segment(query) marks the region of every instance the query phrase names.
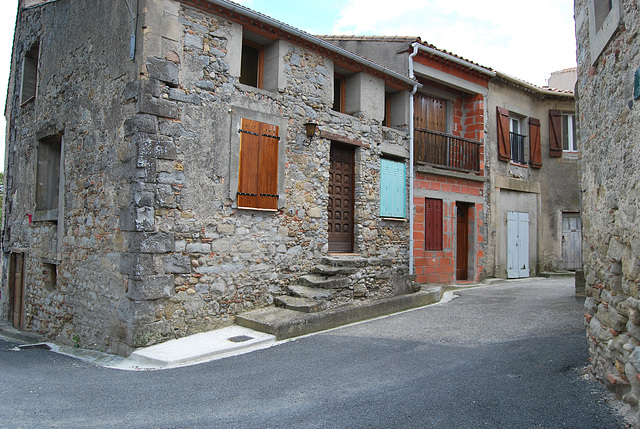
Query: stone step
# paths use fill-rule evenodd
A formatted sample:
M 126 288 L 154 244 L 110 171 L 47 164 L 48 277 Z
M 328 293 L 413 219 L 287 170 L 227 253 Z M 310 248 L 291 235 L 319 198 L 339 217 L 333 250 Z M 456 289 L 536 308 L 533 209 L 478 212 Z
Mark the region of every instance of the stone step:
M 300 285 L 314 288 L 333 289 L 339 289 L 346 288 L 349 282 L 348 278 L 339 276 L 329 276 L 329 277 L 316 274 L 310 274 L 299 277 L 298 282 Z
M 312 268 L 311 272 L 314 274 L 318 274 L 328 276 L 345 276 L 354 274 L 358 272 L 358 268 L 356 267 L 341 266 L 321 265 L 317 265 Z
M 443 287 L 426 287 L 425 289 L 414 293 L 355 304 L 347 305 L 324 311 L 312 313 L 305 313 L 277 307 L 268 307 L 250 311 L 236 316 L 236 323 L 241 326 L 275 335 L 278 340 L 294 337 L 333 328 L 347 324 L 398 312 L 438 302 L 442 295 Z
M 296 297 L 318 300 L 332 300 L 337 292 L 333 289 L 314 288 L 305 286 L 295 285 L 290 285 L 286 287 L 289 295 Z
M 290 296 L 279 296 L 274 298 L 274 304 L 278 307 L 282 307 L 291 310 L 303 312 L 308 313 L 318 312 L 326 309 L 327 306 L 326 301 L 317 301 L 319 300 Z
M 368 258 L 352 255 L 342 255 L 338 256 L 324 256 L 321 260 L 322 264 L 334 267 L 349 267 L 362 268 L 371 265 L 388 266 L 392 266 L 392 260 L 388 258 Z

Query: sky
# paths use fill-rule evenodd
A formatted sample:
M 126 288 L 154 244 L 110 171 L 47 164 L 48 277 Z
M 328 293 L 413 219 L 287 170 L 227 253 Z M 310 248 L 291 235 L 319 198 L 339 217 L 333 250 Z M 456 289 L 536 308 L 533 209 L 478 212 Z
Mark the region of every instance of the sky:
M 241 4 L 311 34 L 402 36 L 419 37 L 425 42 L 479 64 L 540 86 L 544 86 L 551 72 L 576 66 L 573 0 L 481 0 L 395 0 L 391 3 L 381 0 L 238 0 Z M 18 0 L 0 0 L 0 91 L 4 102 L 8 84 L 14 25 Z M 0 165 L 4 167 L 5 118 L 0 120 Z

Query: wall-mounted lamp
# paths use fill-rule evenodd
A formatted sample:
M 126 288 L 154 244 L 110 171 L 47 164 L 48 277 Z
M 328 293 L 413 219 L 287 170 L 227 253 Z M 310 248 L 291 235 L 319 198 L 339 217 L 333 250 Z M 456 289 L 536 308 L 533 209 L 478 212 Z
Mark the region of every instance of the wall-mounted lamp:
M 311 143 L 312 139 L 315 135 L 318 128 L 318 124 L 313 122 L 309 122 L 304 124 L 306 130 L 306 134 L 309 139 L 309 144 Z

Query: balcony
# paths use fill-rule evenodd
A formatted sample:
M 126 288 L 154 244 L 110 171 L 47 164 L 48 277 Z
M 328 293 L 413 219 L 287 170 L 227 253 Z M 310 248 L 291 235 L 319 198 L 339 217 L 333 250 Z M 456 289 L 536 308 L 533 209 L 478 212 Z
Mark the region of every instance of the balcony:
M 415 132 L 414 151 L 415 160 L 417 164 L 443 167 L 448 169 L 466 172 L 480 172 L 480 151 L 482 144 L 479 142 L 443 133 L 420 128 L 416 128 Z

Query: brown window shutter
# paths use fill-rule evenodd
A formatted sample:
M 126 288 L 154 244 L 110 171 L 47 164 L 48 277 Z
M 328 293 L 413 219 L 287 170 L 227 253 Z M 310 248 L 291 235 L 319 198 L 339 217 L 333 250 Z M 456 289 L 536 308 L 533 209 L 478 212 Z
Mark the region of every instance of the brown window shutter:
M 257 176 L 259 161 L 260 135 L 260 122 L 249 120 L 243 118 L 241 124 L 240 163 L 239 168 L 238 191 L 238 206 L 258 208 L 258 174 Z
M 530 118 L 529 121 L 530 154 L 530 163 L 531 167 L 538 168 L 542 167 L 541 145 L 540 128 L 540 120 L 535 118 Z
M 425 201 L 425 250 L 443 250 L 443 229 L 442 200 L 427 198 Z
M 277 210 L 278 194 L 277 180 L 278 174 L 278 145 L 279 143 L 277 126 L 263 123 L 261 126 L 260 147 L 258 177 L 258 193 L 257 208 Z
M 549 112 L 549 155 L 552 157 L 562 157 L 562 114 L 560 110 L 551 109 Z
M 509 126 L 509 110 L 498 106 L 497 109 L 497 129 L 498 151 L 498 158 L 502 161 L 510 161 L 511 157 Z
M 277 210 L 278 188 L 277 184 L 278 172 L 278 146 L 279 142 L 278 133 L 279 129 L 277 126 L 250 120 L 242 118 L 241 133 L 238 192 L 238 207 Z

